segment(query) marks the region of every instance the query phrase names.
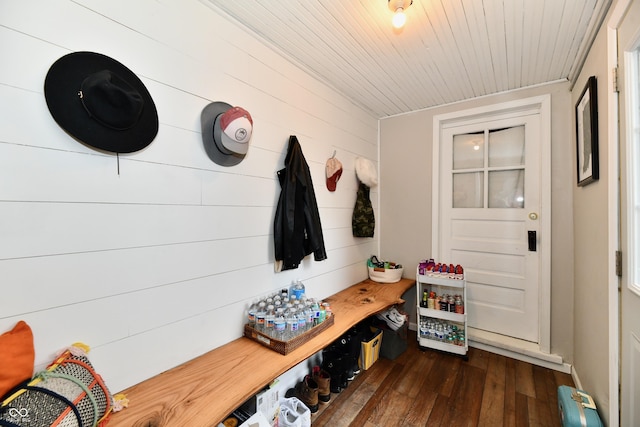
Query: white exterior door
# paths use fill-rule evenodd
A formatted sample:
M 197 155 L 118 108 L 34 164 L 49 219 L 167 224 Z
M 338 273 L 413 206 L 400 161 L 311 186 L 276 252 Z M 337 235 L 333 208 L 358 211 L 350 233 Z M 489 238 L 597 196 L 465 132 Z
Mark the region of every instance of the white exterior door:
M 540 343 L 541 320 L 540 315 L 540 304 L 546 292 L 541 292 L 543 251 L 550 247 L 541 220 L 543 214 L 541 198 L 541 156 L 543 144 L 540 110 L 533 108 L 525 111 L 510 111 L 478 118 L 441 124 L 439 142 L 438 217 L 436 234 L 438 262 L 461 264 L 465 269 L 468 323 L 470 327 L 535 343 Z M 541 245 L 541 239 L 547 239 L 547 244 Z
M 619 137 L 621 148 L 621 182 L 623 186 L 621 193 L 621 234 L 620 238 L 623 254 L 626 254 L 620 290 L 621 340 L 620 360 L 621 366 L 620 386 L 621 394 L 620 405 L 621 426 L 640 426 L 640 35 L 637 30 L 640 19 L 640 2 L 635 1 L 627 12 L 622 23 L 618 28 L 618 42 L 619 78 L 623 81 L 619 95 Z

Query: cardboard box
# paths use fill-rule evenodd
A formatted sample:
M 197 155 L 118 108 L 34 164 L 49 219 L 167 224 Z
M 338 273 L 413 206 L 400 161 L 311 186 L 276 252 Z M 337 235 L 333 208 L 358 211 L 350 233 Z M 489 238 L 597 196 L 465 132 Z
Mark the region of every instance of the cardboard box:
M 263 415 L 272 427 L 278 427 L 278 420 L 280 409 L 280 388 L 277 384 L 273 384 L 270 388 L 256 394 L 256 412 Z
M 268 421 L 261 412 L 258 412 L 252 416 L 246 421 L 239 426 L 241 427 L 274 427 L 274 425 L 269 423 Z
M 361 349 L 360 356 L 358 361 L 360 368 L 366 370 L 370 368 L 379 358 L 382 341 L 383 330 L 378 329 L 372 336 L 362 341 L 361 345 Z

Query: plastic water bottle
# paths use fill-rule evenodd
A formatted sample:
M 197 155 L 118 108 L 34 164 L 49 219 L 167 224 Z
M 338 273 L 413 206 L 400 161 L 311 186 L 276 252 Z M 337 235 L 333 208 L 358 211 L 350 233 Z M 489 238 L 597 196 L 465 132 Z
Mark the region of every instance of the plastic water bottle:
M 319 322 L 317 323 L 321 323 L 325 321 L 326 319 L 326 310 L 324 305 L 320 303 L 319 308 Z
M 276 312 L 274 323 L 274 338 L 280 340 L 284 340 L 286 328 L 286 320 L 284 314 L 284 309 L 280 308 Z
M 304 333 L 307 329 L 306 321 L 306 317 L 304 311 L 297 311 L 298 325 L 298 333 L 300 334 Z
M 264 332 L 265 327 L 266 307 L 266 303 L 264 302 L 260 302 L 258 306 L 258 309 L 256 313 L 256 327 L 255 329 L 261 332 Z
M 296 337 L 298 334 L 298 320 L 297 315 L 295 309 L 291 309 L 286 319 L 286 328 L 285 339 L 289 340 Z
M 252 302 L 248 309 L 247 318 L 248 323 L 250 326 L 255 328 L 256 320 L 256 313 L 258 308 L 258 304 L 254 301 L 255 302 Z
M 315 300 L 312 304 L 312 309 L 314 313 L 314 325 L 317 325 L 321 323 L 320 312 L 320 307 L 319 305 Z
M 274 332 L 275 310 L 273 305 L 272 304 L 267 306 L 267 308 L 265 318 L 265 333 L 269 336 L 273 336 Z
M 296 279 L 296 281 L 292 283 L 290 291 L 290 297 L 294 294 L 299 301 L 304 293 L 305 295 L 305 287 L 303 283 L 298 279 Z
M 305 307 L 304 311 L 306 318 L 306 323 L 307 329 L 310 329 L 314 327 L 315 315 L 315 313 L 311 306 L 311 302 L 308 302 Z

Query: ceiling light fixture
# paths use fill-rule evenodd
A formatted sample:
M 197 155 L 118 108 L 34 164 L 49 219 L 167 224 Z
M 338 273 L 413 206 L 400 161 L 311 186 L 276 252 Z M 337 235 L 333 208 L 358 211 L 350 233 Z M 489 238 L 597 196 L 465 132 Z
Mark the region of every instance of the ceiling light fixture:
M 394 16 L 392 20 L 393 26 L 398 29 L 402 28 L 406 22 L 406 18 L 405 11 L 413 2 L 413 0 L 388 0 L 388 8 L 394 12 Z

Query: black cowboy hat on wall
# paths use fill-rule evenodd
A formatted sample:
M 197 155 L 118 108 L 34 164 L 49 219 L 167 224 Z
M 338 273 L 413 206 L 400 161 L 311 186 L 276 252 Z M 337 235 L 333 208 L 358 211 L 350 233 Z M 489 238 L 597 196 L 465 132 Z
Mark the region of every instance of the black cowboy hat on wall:
M 77 140 L 93 148 L 113 153 L 129 153 L 141 150 L 152 142 L 158 131 L 158 119 L 156 107 L 148 91 L 142 82 L 134 73 L 121 63 L 107 56 L 92 52 L 74 52 L 61 57 L 50 68 L 45 79 L 44 91 L 48 109 L 58 125 Z

